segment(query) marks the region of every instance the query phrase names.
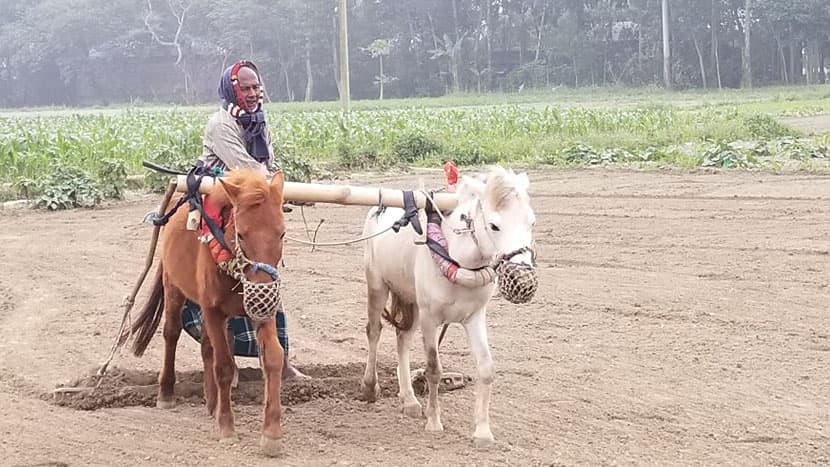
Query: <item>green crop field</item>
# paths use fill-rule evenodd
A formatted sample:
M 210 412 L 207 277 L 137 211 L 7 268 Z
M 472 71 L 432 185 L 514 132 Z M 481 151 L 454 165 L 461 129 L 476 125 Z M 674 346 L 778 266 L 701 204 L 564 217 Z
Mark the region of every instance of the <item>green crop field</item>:
M 352 113 L 344 118 L 335 102 L 268 104 L 267 109 L 278 161 L 292 180 L 311 180 L 330 172 L 385 169 L 397 166 L 436 166 L 449 159 L 464 167 L 496 163 L 523 167 L 607 165 L 651 168 L 672 167 L 685 168 L 708 167 L 775 170 L 824 170 L 830 160 L 830 137 L 827 132 L 807 135 L 781 122 L 786 118 L 830 114 L 830 86 L 713 92 L 667 92 L 657 89 L 604 89 L 477 95 L 457 95 L 443 98 L 354 102 Z M 213 106 L 165 108 L 157 107 L 82 109 L 40 109 L 0 111 L 0 182 L 6 187 L 2 197 L 25 196 L 41 200 L 40 204 L 51 208 L 68 207 L 123 195 L 128 176 L 149 174 L 141 165 L 143 159 L 185 170 L 201 152 L 201 133 Z M 145 188 L 158 188 L 161 178 L 148 176 Z

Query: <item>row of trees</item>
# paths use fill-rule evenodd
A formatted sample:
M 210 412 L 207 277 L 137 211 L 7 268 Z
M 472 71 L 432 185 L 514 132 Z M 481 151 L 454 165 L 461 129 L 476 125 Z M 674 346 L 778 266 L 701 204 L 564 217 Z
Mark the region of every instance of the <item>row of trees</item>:
M 826 82 L 830 41 L 830 1 L 820 0 L 348 0 L 351 95 L 355 98 L 425 96 L 461 91 L 517 90 L 534 87 L 667 84 L 674 87 L 734 87 L 753 84 Z M 0 0 L 0 106 L 99 104 L 132 100 L 195 103 L 215 100 L 218 75 L 225 65 L 241 57 L 254 59 L 263 71 L 270 100 L 337 100 L 340 88 L 337 0 Z M 664 63 L 664 10 L 671 52 Z

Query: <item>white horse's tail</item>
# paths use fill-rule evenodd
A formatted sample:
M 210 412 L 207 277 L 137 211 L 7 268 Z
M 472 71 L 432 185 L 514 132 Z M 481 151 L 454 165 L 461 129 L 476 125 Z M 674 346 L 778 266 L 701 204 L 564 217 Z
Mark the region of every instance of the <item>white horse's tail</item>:
M 398 295 L 393 292 L 391 294 L 391 305 L 383 310 L 382 317 L 399 331 L 407 331 L 411 329 L 415 320 L 415 304 L 409 303 L 405 301 Z

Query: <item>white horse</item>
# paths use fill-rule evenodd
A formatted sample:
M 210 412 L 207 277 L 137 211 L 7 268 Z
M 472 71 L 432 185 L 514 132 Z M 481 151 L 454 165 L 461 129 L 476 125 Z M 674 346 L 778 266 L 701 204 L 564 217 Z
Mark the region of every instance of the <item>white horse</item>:
M 490 387 L 495 375 L 487 337 L 486 307 L 494 292 L 494 270 L 491 266 L 500 260 L 532 267 L 532 230 L 535 220 L 528 193 L 529 181 L 526 173 L 518 174 L 495 166 L 486 177 L 463 177 L 457 191 L 458 204 L 440 224 L 449 257 L 461 268 L 455 277 L 446 260 L 442 262 L 409 226 L 397 232 L 389 231 L 369 240 L 364 255 L 368 294 L 367 304 L 368 320 L 366 330 L 369 347 L 366 367 L 362 382 L 363 398 L 370 401 L 376 400 L 379 390 L 376 368 L 378 343 L 382 329 L 381 314 L 397 327 L 397 338 L 399 398 L 405 415 L 422 417 L 421 405 L 415 397 L 410 376 L 409 354 L 414 324 L 420 324 L 427 361 L 425 372 L 429 390 L 426 412 L 426 431 L 443 431 L 437 392 L 442 370 L 438 354 L 437 330 L 443 323 L 463 323 L 477 368 L 474 441 L 477 446 L 493 442 L 489 416 Z M 365 223 L 364 234 L 371 235 L 388 228 L 401 218 L 404 211 L 397 208 L 371 208 Z M 460 283 L 462 274 L 466 274 L 466 284 Z M 391 294 L 391 307 L 384 309 Z

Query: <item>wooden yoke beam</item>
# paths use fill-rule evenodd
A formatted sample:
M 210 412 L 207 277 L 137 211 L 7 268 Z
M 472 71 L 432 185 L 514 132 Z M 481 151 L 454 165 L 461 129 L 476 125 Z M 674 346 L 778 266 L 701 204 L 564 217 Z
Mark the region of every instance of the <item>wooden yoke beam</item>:
M 359 186 L 314 184 L 313 183 L 285 182 L 284 189 L 284 197 L 286 201 L 372 206 L 380 205 L 403 208 L 403 190 L 395 189 L 365 187 Z M 457 195 L 453 193 L 438 192 L 432 196 L 439 210 L 452 210 L 457 204 Z M 206 194 L 212 190 L 214 183 L 214 178 L 206 177 L 201 180 L 200 192 Z M 421 191 L 414 191 L 415 202 L 418 208 L 424 208 L 426 204 L 426 197 Z M 177 192 L 187 192 L 186 176 L 180 174 L 177 178 Z

